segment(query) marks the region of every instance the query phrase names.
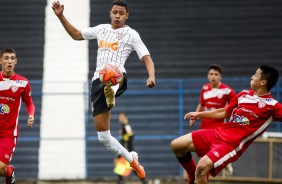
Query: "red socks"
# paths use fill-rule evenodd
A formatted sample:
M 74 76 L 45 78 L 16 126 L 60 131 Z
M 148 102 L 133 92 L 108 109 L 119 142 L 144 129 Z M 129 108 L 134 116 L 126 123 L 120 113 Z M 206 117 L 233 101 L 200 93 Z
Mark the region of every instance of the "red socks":
M 193 158 L 192 159 L 192 155 L 191 152 L 188 152 L 185 156 L 181 157 L 177 157 L 177 158 L 179 162 L 182 166 L 187 172 L 189 176 L 190 181 L 188 182 L 194 183 L 195 177 L 196 164 Z
M 6 177 L 9 176 L 7 177 L 11 176 L 14 170 L 14 167 L 9 165 L 8 164 L 7 169 L 5 175 Z

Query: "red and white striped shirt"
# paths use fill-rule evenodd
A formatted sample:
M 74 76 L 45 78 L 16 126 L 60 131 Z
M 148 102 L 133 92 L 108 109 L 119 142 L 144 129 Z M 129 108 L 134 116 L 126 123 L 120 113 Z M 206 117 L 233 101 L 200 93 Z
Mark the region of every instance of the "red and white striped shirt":
M 255 95 L 253 90 L 244 90 L 236 96 L 226 108 L 226 112 L 232 114 L 229 122 L 220 127 L 216 129 L 220 137 L 234 146 L 235 150 L 240 154 L 259 136 L 264 132 L 271 122 L 276 121 L 282 122 L 282 104 L 276 100 L 272 98 L 270 94 L 259 96 Z
M 211 84 L 208 83 L 203 85 L 200 96 L 200 103 L 205 109 L 205 111 L 209 111 L 217 109 L 226 107 L 232 99 L 236 94 L 232 88 L 223 83 L 219 83 L 221 84 L 216 88 L 212 88 Z M 220 119 L 202 118 L 201 124 L 200 127 L 202 129 L 207 129 L 216 128 L 224 123 L 224 119 Z
M 18 125 L 19 113 L 21 105 L 22 100 L 25 104 L 28 115 L 34 115 L 35 109 L 31 95 L 31 89 L 29 81 L 25 78 L 15 73 L 11 78 L 4 76 L 2 72 L 0 72 L 0 137 L 9 137 L 18 136 Z

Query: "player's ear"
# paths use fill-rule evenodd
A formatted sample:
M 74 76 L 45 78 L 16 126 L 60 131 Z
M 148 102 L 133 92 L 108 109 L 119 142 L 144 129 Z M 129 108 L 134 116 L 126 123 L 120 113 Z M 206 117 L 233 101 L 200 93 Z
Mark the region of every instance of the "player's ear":
M 261 80 L 261 84 L 262 86 L 266 85 L 267 81 L 265 80 Z
M 129 17 L 129 13 L 127 13 L 126 21 Z

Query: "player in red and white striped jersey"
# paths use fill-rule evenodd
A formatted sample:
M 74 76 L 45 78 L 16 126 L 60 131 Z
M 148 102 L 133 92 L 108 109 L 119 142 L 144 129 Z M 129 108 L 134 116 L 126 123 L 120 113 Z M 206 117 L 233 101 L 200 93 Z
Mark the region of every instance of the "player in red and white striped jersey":
M 131 52 L 135 50 L 140 60 L 144 61 L 149 76 L 146 83 L 147 87 L 151 88 L 155 86 L 155 73 L 154 64 L 149 52 L 139 35 L 138 32 L 126 25 L 125 23 L 129 16 L 128 7 L 126 1 L 122 0 L 114 0 L 109 14 L 111 19 L 111 24 L 102 24 L 81 30 L 81 31 L 71 25 L 63 14 L 64 6 L 57 1 L 53 3 L 52 8 L 67 32 L 74 40 L 84 40 L 97 39 L 98 47 L 96 66 L 96 70 L 92 79 L 91 99 L 93 110 L 94 123 L 98 134 L 98 138 L 102 145 L 103 145 L 112 152 L 125 158 L 135 170 L 140 179 L 145 178 L 145 173 L 143 167 L 138 163 L 137 154 L 135 151 L 130 153 L 110 134 L 110 121 L 111 109 L 115 104 L 115 98 L 121 95 L 127 89 L 127 77 L 124 65 Z M 99 72 L 107 62 L 119 66 L 119 69 L 125 74 L 121 83 L 114 86 L 105 86 L 99 79 Z
M 236 94 L 234 90 L 232 88 L 225 84 L 221 82 L 222 76 L 222 69 L 221 65 L 217 64 L 213 64 L 209 66 L 208 71 L 207 77 L 209 81 L 209 83 L 203 85 L 200 95 L 200 101 L 196 109 L 196 112 L 207 111 L 209 111 L 217 109 L 226 107 L 235 96 Z M 220 126 L 224 123 L 225 123 L 225 119 L 202 118 L 201 120 L 200 129 L 209 129 L 216 128 Z M 233 169 L 231 163 L 225 168 L 225 174 L 229 176 L 233 174 Z M 190 126 L 193 126 L 196 121 L 190 120 Z
M 25 78 L 18 74 L 14 72 L 14 68 L 17 63 L 16 51 L 10 48 L 6 48 L 1 50 L 0 55 L 0 63 L 2 67 L 2 71 L 0 73 L 0 138 L 0 175 L 6 177 L 6 184 L 14 184 L 15 182 L 14 166 L 8 165 L 11 160 L 16 146 L 19 129 L 18 121 L 19 117 L 19 113 L 21 105 L 21 100 L 25 103 L 28 116 L 27 125 L 32 128 L 34 121 L 34 115 L 35 109 L 31 95 L 31 90 L 29 81 Z
M 220 65 L 216 64 L 211 64 L 208 69 L 208 73 L 207 77 L 209 81 L 209 83 L 203 85 L 200 95 L 200 101 L 196 109 L 196 112 L 207 111 L 215 110 L 216 109 L 223 108 L 227 105 L 229 104 L 233 97 L 235 97 L 236 93 L 235 92 L 232 88 L 225 84 L 221 82 L 222 74 L 222 68 Z M 202 118 L 200 128 L 202 129 L 206 129 L 215 128 L 221 125 L 225 122 L 225 119 L 218 119 Z M 190 126 L 194 125 L 195 121 L 191 120 L 190 121 Z
M 188 119 L 196 120 L 199 118 L 214 118 L 221 119 L 231 117 L 230 121 L 215 129 L 203 129 L 187 134 L 172 141 L 171 146 L 176 156 L 182 161 L 181 164 L 190 175 L 195 178 L 195 183 L 200 184 L 206 184 L 207 180 L 206 175 L 210 172 L 214 177 L 228 164 L 237 160 L 253 141 L 265 131 L 272 121 L 282 121 L 282 104 L 273 98 L 270 93 L 271 88 L 275 85 L 279 77 L 278 71 L 274 68 L 266 65 L 262 65 L 257 69 L 250 82 L 251 90 L 244 90 L 235 96 L 227 107 L 211 111 L 195 112 L 189 112 L 183 118 Z M 193 164 L 193 160 L 191 152 L 196 152 L 199 157 L 202 157 L 195 168 Z M 189 182 L 193 183 L 194 181 Z

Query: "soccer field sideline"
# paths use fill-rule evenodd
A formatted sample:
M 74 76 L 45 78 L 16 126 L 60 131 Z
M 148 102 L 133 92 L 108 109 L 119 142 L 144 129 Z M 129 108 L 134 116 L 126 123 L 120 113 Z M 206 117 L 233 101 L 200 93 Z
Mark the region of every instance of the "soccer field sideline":
M 17 184 L 117 184 L 117 180 L 115 179 L 109 178 L 111 179 L 83 180 L 17 180 Z M 273 182 L 265 181 L 257 182 L 259 181 L 254 181 L 230 180 L 219 180 L 213 179 L 209 181 L 209 184 L 260 184 L 269 184 L 282 183 L 280 182 Z M 176 178 L 158 178 L 150 179 L 148 180 L 148 184 L 187 184 L 187 180 L 183 180 L 185 179 L 178 177 Z M 126 178 L 125 180 L 125 184 L 141 184 L 141 183 L 138 179 Z M 1 178 L 0 181 L 1 184 L 3 183 L 4 184 L 4 178 Z

